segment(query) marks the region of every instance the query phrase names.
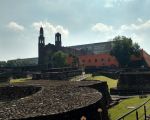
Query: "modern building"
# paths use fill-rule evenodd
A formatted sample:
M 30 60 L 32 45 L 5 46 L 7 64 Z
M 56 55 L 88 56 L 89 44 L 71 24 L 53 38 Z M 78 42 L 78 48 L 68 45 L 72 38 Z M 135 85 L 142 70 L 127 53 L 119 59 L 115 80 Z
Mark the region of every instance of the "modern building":
M 94 43 L 90 44 L 79 45 L 73 46 L 69 46 L 72 48 L 76 48 L 74 49 L 80 50 L 91 51 L 89 52 L 95 54 L 99 54 L 103 53 L 101 54 L 105 53 L 109 53 L 112 47 L 112 41 L 107 41 L 109 42 Z

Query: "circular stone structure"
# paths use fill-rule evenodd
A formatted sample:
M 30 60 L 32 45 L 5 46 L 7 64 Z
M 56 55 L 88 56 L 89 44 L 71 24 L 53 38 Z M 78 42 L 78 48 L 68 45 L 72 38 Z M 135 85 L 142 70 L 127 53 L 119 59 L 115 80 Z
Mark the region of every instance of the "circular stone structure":
M 6 120 L 13 119 L 24 119 L 31 120 L 29 119 L 39 120 L 43 119 L 47 120 L 79 120 L 83 116 L 90 120 L 99 120 L 101 117 L 106 120 L 108 119 L 106 107 L 102 98 L 103 98 L 101 93 L 97 90 L 86 86 L 97 84 L 97 82 L 84 82 L 80 82 L 58 81 L 45 81 L 47 80 L 41 81 L 37 81 L 33 80 L 35 81 L 30 81 L 26 83 L 20 83 L 16 85 L 17 87 L 13 86 L 16 88 L 18 87 L 23 88 L 22 84 L 25 86 L 23 87 L 30 85 L 35 87 L 36 88 L 41 88 L 41 90 L 37 92 L 37 91 L 33 94 L 25 97 L 7 102 L 0 103 L 0 119 Z M 96 111 L 100 108 L 101 108 L 103 112 L 101 114 Z M 18 92 L 20 91 L 16 91 L 16 95 Z
M 39 91 L 40 89 L 41 91 L 41 87 L 31 86 L 4 86 L 6 87 L 2 86 L 4 87 L 0 87 L 0 102 L 6 102 L 19 99 L 33 94 Z

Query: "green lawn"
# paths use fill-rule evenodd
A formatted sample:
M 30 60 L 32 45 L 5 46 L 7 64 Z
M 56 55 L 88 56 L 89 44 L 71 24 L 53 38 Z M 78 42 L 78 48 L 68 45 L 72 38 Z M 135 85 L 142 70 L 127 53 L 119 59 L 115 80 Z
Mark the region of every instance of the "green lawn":
M 132 110 L 131 108 L 129 109 L 128 107 L 136 107 L 140 105 L 149 99 L 150 99 L 150 96 L 147 98 L 140 99 L 139 97 L 135 97 L 123 100 L 117 105 L 109 109 L 109 113 L 111 120 L 115 120 L 126 113 Z M 117 86 L 117 80 L 112 79 L 104 76 L 96 76 L 94 77 L 90 77 L 86 79 L 89 80 L 97 80 L 106 81 L 108 85 L 109 88 L 112 88 Z M 137 119 L 135 117 L 135 112 L 133 113 L 124 119 L 125 120 L 133 120 Z M 138 109 L 139 113 L 139 115 L 140 117 L 143 113 L 143 106 L 142 109 L 141 107 L 139 111 Z M 150 109 L 148 111 L 149 113 L 147 114 L 150 114 Z M 148 105 L 149 105 L 150 108 L 150 101 Z M 140 119 L 143 120 L 143 119 L 144 118 Z
M 29 78 L 26 78 L 14 79 L 9 80 L 11 81 L 0 83 L 0 87 L 6 86 L 12 84 L 23 82 L 26 82 L 27 80 L 31 80 L 31 77 L 27 77 Z
M 109 109 L 109 114 L 111 118 L 111 120 L 115 120 L 126 113 L 134 109 L 128 108 L 129 107 L 137 107 L 141 105 L 143 103 L 149 99 L 150 99 L 150 95 L 149 97 L 141 99 L 138 97 L 130 98 L 122 101 L 117 105 Z M 136 113 L 135 112 L 129 115 L 129 116 L 124 119 L 125 120 L 134 120 L 136 119 L 135 116 Z M 143 108 L 144 109 L 143 107 L 139 109 L 138 111 L 139 113 L 139 117 L 140 115 L 141 117 L 144 112 Z M 147 107 L 150 107 L 150 101 L 148 105 L 147 103 Z M 150 114 L 150 109 L 148 111 L 149 113 L 147 114 Z M 143 120 L 143 117 L 140 119 Z
M 90 77 L 86 79 L 89 80 L 97 80 L 106 81 L 108 85 L 109 89 L 117 86 L 117 82 L 118 80 L 113 79 L 103 76 L 93 76 L 95 77 Z
M 13 83 L 26 82 L 24 81 L 31 80 L 31 78 L 21 78 L 19 79 L 14 79 L 10 80 L 10 84 Z

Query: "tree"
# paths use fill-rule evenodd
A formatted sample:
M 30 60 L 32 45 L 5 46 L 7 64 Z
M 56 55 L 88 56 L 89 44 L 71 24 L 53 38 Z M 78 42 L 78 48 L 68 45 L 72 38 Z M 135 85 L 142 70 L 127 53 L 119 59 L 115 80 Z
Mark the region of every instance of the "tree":
M 131 38 L 128 38 L 124 36 L 118 36 L 113 39 L 113 44 L 112 49 L 110 53 L 111 55 L 115 56 L 120 64 L 121 67 L 126 67 L 130 61 L 131 55 L 136 55 L 136 56 L 140 55 L 140 47 L 137 43 L 133 43 Z
M 8 60 L 6 64 L 7 67 L 15 67 L 26 66 L 30 66 L 37 65 L 38 61 L 37 58 L 29 58 L 25 59 L 18 59 L 12 60 Z
M 57 51 L 59 52 L 55 52 L 52 57 L 52 66 L 55 67 L 63 67 L 67 66 L 67 60 L 66 62 L 67 55 L 61 51 Z
M 0 61 L 0 67 L 6 67 L 6 61 Z
M 72 65 L 72 67 L 78 67 L 79 65 L 79 58 L 75 55 L 70 56 L 73 58 Z

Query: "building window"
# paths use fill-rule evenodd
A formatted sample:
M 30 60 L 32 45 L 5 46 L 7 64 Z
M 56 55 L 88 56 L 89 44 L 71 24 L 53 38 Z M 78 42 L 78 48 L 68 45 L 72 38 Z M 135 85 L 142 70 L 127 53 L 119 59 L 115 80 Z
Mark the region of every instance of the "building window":
M 109 57 L 108 60 L 109 63 L 111 61 Z
M 90 58 L 89 60 L 89 64 L 91 62 Z
M 97 62 L 97 59 L 95 59 L 95 62 Z

